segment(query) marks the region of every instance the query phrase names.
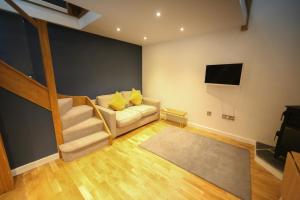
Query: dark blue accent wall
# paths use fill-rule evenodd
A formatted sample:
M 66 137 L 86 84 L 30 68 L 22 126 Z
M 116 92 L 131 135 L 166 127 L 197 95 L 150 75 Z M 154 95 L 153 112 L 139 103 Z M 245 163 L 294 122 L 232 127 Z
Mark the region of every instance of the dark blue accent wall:
M 0 112 L 2 135 L 8 156 L 11 168 L 15 168 L 21 166 L 57 152 L 56 144 L 53 127 L 51 112 L 45 109 L 1 88 L 0 89 L 0 97 L 1 101 L 0 108 Z
M 141 46 L 128 43 L 52 24 L 49 24 L 48 27 L 54 67 L 58 93 L 69 95 L 86 95 L 93 98 L 99 95 L 115 92 L 117 90 L 130 90 L 131 88 L 142 89 L 142 50 Z M 20 97 L 0 88 L 0 128 L 6 148 L 11 167 L 15 168 L 38 159 L 52 154 L 56 152 L 55 138 L 52 120 L 50 112 Z M 41 83 L 45 84 L 40 50 L 37 32 L 31 25 L 25 21 L 18 15 L 0 10 L 0 58 L 9 64 L 27 75 L 31 75 L 35 79 Z
M 32 65 L 32 69 L 34 73 L 34 79 L 41 83 L 41 84 L 46 85 L 46 83 L 44 73 L 42 58 L 41 53 L 40 45 L 39 40 L 38 33 L 37 29 L 28 22 L 26 21 L 24 21 L 24 28 L 26 32 L 26 37 L 27 39 L 30 58 Z
M 18 15 L 3 11 L 0 10 L 0 58 L 10 65 L 14 67 L 22 72 L 27 75 L 34 75 L 31 62 L 29 51 L 27 38 L 26 33 L 24 26 L 24 20 Z
M 142 89 L 142 47 L 140 46 L 85 32 L 72 29 L 48 23 L 48 29 L 53 61 L 57 90 L 59 93 L 69 95 L 85 95 L 94 98 L 98 95 L 112 93 L 116 91 L 129 90 L 132 88 Z M 45 85 L 44 75 L 37 32 L 30 23 L 25 23 L 33 68 L 36 80 Z
M 55 72 L 57 88 L 60 93 L 71 95 L 86 95 L 94 99 L 97 95 L 111 93 L 117 90 L 127 90 L 133 88 L 142 89 L 142 50 L 141 46 L 136 45 L 84 32 L 50 24 L 48 27 Z

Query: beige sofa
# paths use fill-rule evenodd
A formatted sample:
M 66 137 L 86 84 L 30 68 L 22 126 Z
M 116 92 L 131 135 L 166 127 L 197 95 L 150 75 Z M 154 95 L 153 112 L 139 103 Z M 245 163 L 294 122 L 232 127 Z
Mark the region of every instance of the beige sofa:
M 113 137 L 116 137 L 137 128 L 151 122 L 159 119 L 160 107 L 160 101 L 154 99 L 143 97 L 142 105 L 136 106 L 129 104 L 123 111 L 115 111 L 111 109 L 108 105 L 111 99 L 113 94 L 108 94 L 110 95 L 105 95 L 97 96 L 95 103 L 97 107 L 103 116 L 112 133 Z M 125 99 L 129 99 L 131 91 L 123 91 L 121 93 Z

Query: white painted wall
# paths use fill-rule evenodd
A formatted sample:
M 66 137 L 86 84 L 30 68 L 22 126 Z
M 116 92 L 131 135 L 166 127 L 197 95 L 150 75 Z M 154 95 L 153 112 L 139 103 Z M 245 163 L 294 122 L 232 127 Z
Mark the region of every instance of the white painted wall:
M 249 30 L 245 32 L 240 32 L 238 27 L 232 29 L 191 38 L 153 45 L 143 47 L 143 92 L 145 96 L 161 99 L 163 106 L 176 108 L 188 111 L 189 121 L 226 132 L 253 139 L 270 144 L 274 144 L 273 140 L 275 132 L 280 126 L 280 118 L 285 105 L 300 104 L 300 1 L 294 0 L 254 0 L 252 10 Z M 241 86 L 228 86 L 210 85 L 204 83 L 205 69 L 205 64 L 231 63 L 240 62 L 244 63 Z M 221 119 L 221 113 L 232 114 L 236 116 L 236 121 L 229 121 Z M 206 111 L 212 111 L 212 117 L 206 116 Z

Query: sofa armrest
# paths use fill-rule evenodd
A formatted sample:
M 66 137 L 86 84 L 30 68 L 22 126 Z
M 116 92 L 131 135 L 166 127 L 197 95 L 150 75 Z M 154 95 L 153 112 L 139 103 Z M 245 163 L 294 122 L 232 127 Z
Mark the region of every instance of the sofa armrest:
M 113 137 L 114 139 L 116 136 L 116 112 L 107 108 L 97 105 L 96 106 L 102 115 L 106 122 L 108 127 L 109 127 L 110 130 Z
M 157 109 L 158 114 L 160 111 L 160 101 L 159 100 L 146 97 L 143 97 L 143 104 L 147 105 L 151 105 L 156 107 Z

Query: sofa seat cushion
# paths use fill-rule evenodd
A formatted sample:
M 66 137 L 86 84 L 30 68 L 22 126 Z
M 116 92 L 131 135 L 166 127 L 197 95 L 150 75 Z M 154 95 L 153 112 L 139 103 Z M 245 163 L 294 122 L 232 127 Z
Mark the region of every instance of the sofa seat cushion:
M 139 112 L 140 114 L 141 112 L 142 117 L 144 117 L 148 116 L 157 112 L 157 108 L 155 106 L 147 105 L 141 104 L 143 105 L 133 106 L 129 107 L 128 109 Z
M 142 114 L 139 112 L 128 108 L 121 111 L 116 111 L 116 119 L 117 127 L 119 127 L 119 128 L 127 126 L 141 119 L 142 118 Z

